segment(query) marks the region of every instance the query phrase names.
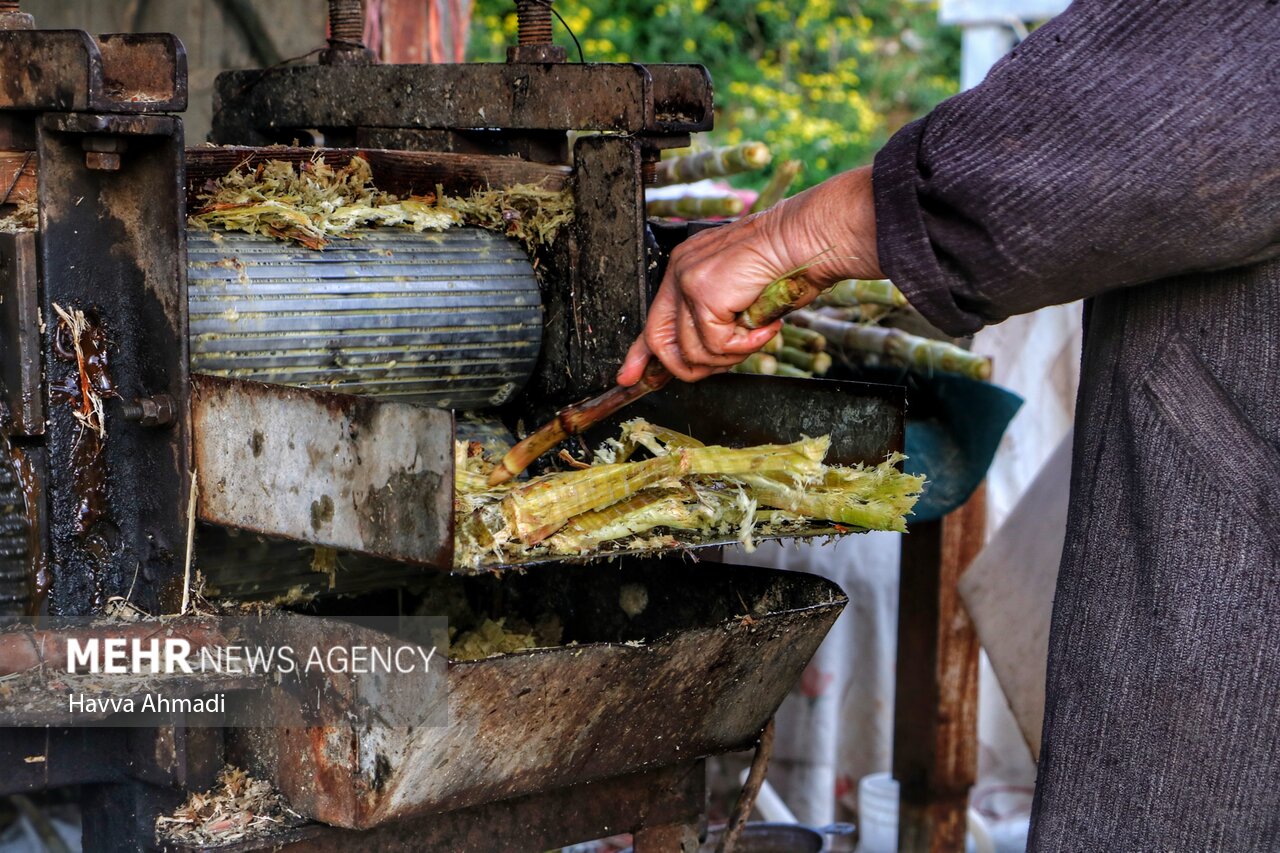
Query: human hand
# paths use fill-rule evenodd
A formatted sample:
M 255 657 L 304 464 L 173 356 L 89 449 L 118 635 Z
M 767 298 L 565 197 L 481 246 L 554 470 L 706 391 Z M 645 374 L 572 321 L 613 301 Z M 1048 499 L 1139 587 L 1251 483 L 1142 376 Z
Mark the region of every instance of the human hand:
M 724 371 L 767 343 L 778 331 L 779 321 L 752 331 L 738 325 L 737 318 L 771 282 L 812 263 L 800 276 L 811 290 L 798 306 L 808 303 L 824 289 L 845 278 L 882 279 L 876 253 L 870 167 L 839 175 L 762 213 L 698 234 L 674 250 L 658 293 L 650 309 L 644 333 L 633 344 L 616 379 L 628 387 L 638 381 L 649 358 L 656 357 L 676 377 L 688 383 Z

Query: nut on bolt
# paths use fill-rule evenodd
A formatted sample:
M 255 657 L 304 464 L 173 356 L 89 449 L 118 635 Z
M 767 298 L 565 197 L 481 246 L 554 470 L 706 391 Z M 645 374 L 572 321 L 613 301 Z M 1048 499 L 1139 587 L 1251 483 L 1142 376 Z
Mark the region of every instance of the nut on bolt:
M 149 397 L 141 397 L 134 400 L 122 402 L 122 413 L 125 420 L 134 421 L 145 427 L 162 427 L 172 424 L 176 419 L 176 406 L 172 397 L 166 394 L 160 394 Z

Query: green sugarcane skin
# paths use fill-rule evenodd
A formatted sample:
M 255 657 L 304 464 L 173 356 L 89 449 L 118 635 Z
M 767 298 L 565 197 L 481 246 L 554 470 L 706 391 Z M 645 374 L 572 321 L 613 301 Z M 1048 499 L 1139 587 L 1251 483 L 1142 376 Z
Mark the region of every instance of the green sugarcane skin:
M 779 362 L 774 375 L 792 378 L 815 378 L 813 373 L 785 362 Z
M 826 347 L 826 339 L 820 334 L 809 329 L 804 328 L 789 324 L 784 324 L 781 331 L 785 345 L 812 352 L 822 352 Z
M 905 297 L 891 282 L 884 280 L 847 280 L 838 283 L 822 296 L 824 304 L 840 306 L 855 306 L 863 304 L 871 304 L 889 307 L 905 307 L 908 303 Z
M 768 325 L 791 312 L 813 288 L 800 278 L 784 278 L 775 281 L 766 287 L 752 304 L 739 317 L 739 323 L 746 328 L 752 330 Z
M 784 346 L 778 355 L 779 360 L 786 363 L 815 374 L 825 374 L 830 367 L 832 362 L 831 358 L 826 352 L 807 352 L 788 346 Z
M 752 141 L 732 146 L 722 147 L 661 161 L 657 168 L 657 186 L 694 182 L 710 178 L 721 177 L 764 168 L 771 162 L 772 156 L 767 144 Z
M 737 196 L 698 197 L 686 196 L 673 199 L 654 199 L 646 202 L 646 211 L 649 216 L 664 217 L 676 217 L 688 219 L 712 217 L 737 217 L 745 211 L 745 203 Z
M 757 352 L 752 354 L 732 368 L 733 372 L 761 375 L 774 375 L 777 371 L 779 364 L 774 356 L 761 352 Z
M 991 360 L 944 341 L 938 341 L 908 334 L 897 329 L 861 324 L 848 323 L 810 312 L 802 312 L 792 316 L 792 322 L 823 334 L 833 346 L 845 349 L 885 355 L 920 373 L 939 372 L 961 375 L 980 381 L 988 381 L 991 374 Z

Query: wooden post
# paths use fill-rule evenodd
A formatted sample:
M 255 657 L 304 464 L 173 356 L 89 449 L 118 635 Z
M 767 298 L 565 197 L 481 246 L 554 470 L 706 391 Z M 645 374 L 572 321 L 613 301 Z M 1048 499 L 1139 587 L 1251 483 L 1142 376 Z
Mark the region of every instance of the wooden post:
M 976 776 L 977 732 L 978 640 L 957 593 L 957 581 L 984 544 L 986 510 L 985 486 L 980 486 L 965 505 L 940 521 L 913 524 L 902 546 L 893 753 L 893 773 L 900 784 L 899 853 L 962 853 L 965 847 L 968 794 Z

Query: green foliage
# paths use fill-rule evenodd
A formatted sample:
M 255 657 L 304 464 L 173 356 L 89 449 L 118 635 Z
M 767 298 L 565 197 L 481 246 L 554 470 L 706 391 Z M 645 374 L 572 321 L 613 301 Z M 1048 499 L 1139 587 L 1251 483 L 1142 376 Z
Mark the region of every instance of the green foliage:
M 792 0 L 559 0 L 555 7 L 580 40 L 587 61 L 698 62 L 708 66 L 716 83 L 718 112 L 715 132 L 700 140 L 701 145 L 730 144 L 757 138 L 770 144 L 776 164 L 795 158 L 805 165 L 797 190 L 844 170 L 867 163 L 892 132 L 958 90 L 959 33 L 938 25 L 936 3 L 917 0 Z M 500 60 L 516 34 L 512 0 L 476 0 L 471 48 L 474 60 Z M 576 59 L 576 51 L 564 28 L 557 23 L 557 38 Z M 765 178 L 756 174 L 735 181 L 744 185 L 760 186 Z

